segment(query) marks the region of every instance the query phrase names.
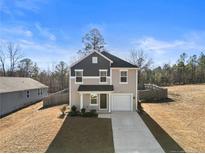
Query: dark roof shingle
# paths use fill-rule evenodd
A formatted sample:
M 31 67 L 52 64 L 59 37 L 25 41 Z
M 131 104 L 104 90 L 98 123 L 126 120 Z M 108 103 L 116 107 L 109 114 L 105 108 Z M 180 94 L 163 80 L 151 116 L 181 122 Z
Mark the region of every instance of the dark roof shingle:
M 113 64 L 112 62 L 111 67 L 120 67 L 135 68 L 139 68 L 137 66 L 130 63 L 115 56 L 105 51 L 101 52 L 102 54 L 113 61 Z
M 78 89 L 78 91 L 113 91 L 114 90 L 113 85 L 80 85 Z

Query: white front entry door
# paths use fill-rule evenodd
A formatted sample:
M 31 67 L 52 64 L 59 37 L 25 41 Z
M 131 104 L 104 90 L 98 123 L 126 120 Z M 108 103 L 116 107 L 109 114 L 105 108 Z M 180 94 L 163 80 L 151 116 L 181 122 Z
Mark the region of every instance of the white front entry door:
M 123 94 L 112 94 L 111 99 L 111 111 L 132 111 L 132 94 L 125 94 L 121 93 Z

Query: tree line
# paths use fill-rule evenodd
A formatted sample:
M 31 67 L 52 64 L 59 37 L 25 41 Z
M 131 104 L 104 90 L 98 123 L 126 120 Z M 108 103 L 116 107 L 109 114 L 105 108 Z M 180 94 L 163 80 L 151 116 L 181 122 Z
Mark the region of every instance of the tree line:
M 0 51 L 0 76 L 15 77 L 29 77 L 41 82 L 42 83 L 48 86 L 49 86 L 49 88 L 48 92 L 51 93 L 68 88 L 68 66 L 65 62 L 61 61 L 56 65 L 52 71 L 48 69 L 49 70 L 40 70 L 40 69 L 35 61 L 34 63 L 30 58 L 26 58 L 22 56 L 20 46 L 10 42 L 5 44 L 1 44 Z M 2 45 L 3 46 L 5 47 L 3 49 Z
M 146 57 L 143 51 L 144 50 L 132 50 L 130 56 L 130 62 L 131 62 L 137 65 L 140 69 L 139 74 L 139 78 L 140 88 L 143 88 L 143 84 L 146 83 L 156 84 L 160 86 L 179 85 L 188 84 L 205 83 L 205 56 L 204 52 L 201 52 L 200 55 L 193 55 L 189 57 L 186 53 L 182 53 L 174 64 L 164 64 L 163 66 L 159 66 L 153 69 L 151 69 L 151 67 L 153 63 L 152 59 Z
M 164 64 L 163 66 L 159 66 L 155 68 L 152 68 L 153 60 L 146 56 L 143 49 L 132 49 L 130 52 L 130 56 L 127 60 L 132 63 L 136 65 L 140 68 L 139 73 L 139 84 L 142 89 L 144 83 L 151 83 L 156 84 L 161 86 L 165 86 L 179 84 L 184 84 L 205 83 L 205 55 L 202 51 L 200 55 L 193 55 L 188 57 L 186 53 L 180 54 L 179 58 L 175 64 Z M 0 76 L 26 77 L 30 77 L 41 82 L 49 87 L 49 93 L 58 92 L 56 91 L 62 90 L 69 87 L 69 72 L 68 63 L 61 61 L 51 70 L 42 70 L 38 67 L 37 63 L 33 62 L 30 58 L 26 58 L 22 56 L 20 46 L 16 44 L 10 42 L 5 44 L 0 44 Z M 105 42 L 103 37 L 97 28 L 92 29 L 82 38 L 83 48 L 77 52 L 79 58 L 95 50 L 100 52 L 105 51 L 110 52 L 105 47 Z

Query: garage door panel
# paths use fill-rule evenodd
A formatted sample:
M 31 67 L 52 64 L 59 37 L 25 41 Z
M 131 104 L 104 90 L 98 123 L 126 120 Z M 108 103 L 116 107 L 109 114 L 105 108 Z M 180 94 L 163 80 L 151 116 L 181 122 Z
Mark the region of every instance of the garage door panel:
M 130 94 L 121 94 L 119 95 L 116 94 L 112 95 L 112 111 L 131 111 L 132 108 L 131 103 L 132 105 L 131 101 L 132 102 L 131 98 L 132 98 Z

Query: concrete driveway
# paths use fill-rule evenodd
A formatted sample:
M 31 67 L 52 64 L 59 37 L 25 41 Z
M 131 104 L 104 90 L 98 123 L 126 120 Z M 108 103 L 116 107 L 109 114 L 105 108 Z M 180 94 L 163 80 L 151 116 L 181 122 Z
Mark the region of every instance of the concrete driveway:
M 138 153 L 136 152 L 151 153 L 156 153 L 156 152 L 160 153 L 164 152 L 159 144 L 149 130 L 137 112 L 114 112 L 111 114 L 112 122 L 113 136 L 114 142 L 115 152 L 119 153 L 128 152 L 133 152 Z

